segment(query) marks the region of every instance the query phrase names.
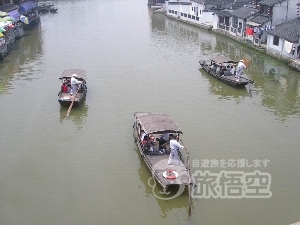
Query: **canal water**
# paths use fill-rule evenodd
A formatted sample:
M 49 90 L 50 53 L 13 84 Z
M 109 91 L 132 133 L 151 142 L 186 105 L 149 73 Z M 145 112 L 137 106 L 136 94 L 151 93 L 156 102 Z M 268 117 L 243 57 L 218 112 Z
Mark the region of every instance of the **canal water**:
M 185 224 L 230 225 L 234 224 L 253 225 L 277 224 L 284 225 L 300 221 L 299 210 L 300 201 L 299 194 L 299 137 L 300 114 L 299 73 L 291 70 L 282 62 L 250 49 L 222 36 L 167 18 L 162 14 L 153 13 L 147 6 L 147 1 L 129 0 L 67 0 L 54 2 L 60 11 L 56 14 L 41 15 L 41 23 L 26 32 L 26 36 L 17 41 L 9 55 L 0 64 L 0 225 L 107 224 Z M 166 201 L 160 187 L 155 186 L 148 169 L 140 158 L 133 140 L 133 114 L 137 111 L 168 113 L 183 131 L 182 140 L 190 152 L 191 168 L 197 187 L 193 189 L 192 216 L 188 216 L 188 193 L 186 189 L 179 197 Z M 220 53 L 236 60 L 243 58 L 248 66 L 247 76 L 255 81 L 251 92 L 244 89 L 235 89 L 214 79 L 199 68 L 199 62 Z M 71 68 L 84 69 L 87 74 L 88 95 L 85 102 L 80 107 L 72 109 L 69 118 L 64 118 L 68 108 L 60 107 L 57 98 L 61 83 L 58 78 L 62 71 Z M 200 187 L 209 184 L 210 178 L 217 176 L 220 182 L 217 186 L 206 186 L 207 190 L 219 189 L 218 196 L 209 191 L 203 194 Z M 221 174 L 230 176 L 234 172 L 239 175 L 223 180 Z M 211 176 L 201 177 L 200 170 Z M 250 175 L 256 176 L 255 182 L 250 179 Z M 176 194 L 176 190 L 171 190 L 171 194 Z

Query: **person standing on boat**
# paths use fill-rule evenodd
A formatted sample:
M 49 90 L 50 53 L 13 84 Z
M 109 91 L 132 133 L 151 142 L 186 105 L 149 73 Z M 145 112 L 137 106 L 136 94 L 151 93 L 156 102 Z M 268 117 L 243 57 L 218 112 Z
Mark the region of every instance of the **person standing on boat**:
M 239 79 L 240 79 L 240 78 L 242 74 L 244 69 L 247 69 L 246 65 L 244 64 L 244 60 L 240 60 L 237 66 L 236 74 L 236 78 Z
M 82 82 L 77 80 L 76 77 L 77 79 L 77 75 L 75 74 L 73 74 L 71 80 L 71 89 L 70 94 L 72 95 L 76 95 L 76 93 L 78 89 L 78 85 L 81 85 Z
M 172 164 L 172 160 L 174 160 L 174 163 L 177 167 L 179 164 L 179 159 L 178 152 L 181 147 L 182 150 L 182 148 L 186 149 L 186 147 L 179 144 L 177 140 L 175 139 L 177 139 L 177 135 L 173 136 L 175 135 L 170 134 L 170 149 L 171 149 L 169 158 L 168 163 L 168 165 Z

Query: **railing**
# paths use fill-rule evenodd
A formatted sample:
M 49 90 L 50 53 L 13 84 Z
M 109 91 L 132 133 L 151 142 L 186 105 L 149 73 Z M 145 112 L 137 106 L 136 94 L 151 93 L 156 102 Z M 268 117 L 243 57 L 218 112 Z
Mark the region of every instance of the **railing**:
M 230 26 L 228 26 L 225 24 L 219 24 L 221 23 L 218 24 L 219 26 L 218 25 L 219 29 L 225 30 L 226 31 L 230 31 Z

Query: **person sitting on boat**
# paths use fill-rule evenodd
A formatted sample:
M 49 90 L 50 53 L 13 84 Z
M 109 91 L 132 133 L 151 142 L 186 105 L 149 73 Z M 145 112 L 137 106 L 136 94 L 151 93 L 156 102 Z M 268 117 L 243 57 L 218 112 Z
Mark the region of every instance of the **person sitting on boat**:
M 149 148 L 148 139 L 148 135 L 145 135 L 142 142 L 143 147 L 146 152 Z
M 182 148 L 186 149 L 186 147 L 179 144 L 177 140 L 178 135 L 174 135 L 170 134 L 170 149 L 171 149 L 169 158 L 168 163 L 168 165 L 172 164 L 173 159 L 174 161 L 174 163 L 177 167 L 179 164 L 179 157 L 178 152 L 180 148 Z
M 216 68 L 216 64 L 214 62 L 210 67 L 211 71 L 214 71 L 215 73 Z
M 64 82 L 61 87 L 62 94 L 63 93 L 67 93 L 68 91 L 68 85 L 67 87 L 66 82 Z
M 148 151 L 153 152 L 155 151 L 155 138 L 152 134 L 149 138 L 148 143 L 149 148 Z
M 237 66 L 236 75 L 237 81 L 239 80 L 242 74 L 244 69 L 247 69 L 246 65 L 244 64 L 244 60 L 240 60 Z
M 221 70 L 221 66 L 219 65 L 217 65 L 216 72 L 215 70 L 216 74 L 219 74 Z
M 164 135 L 163 133 L 159 139 L 159 145 L 160 149 L 163 149 L 165 144 L 169 139 L 169 133 L 165 133 Z
M 71 80 L 71 90 L 70 94 L 72 95 L 76 95 L 77 91 L 79 87 L 78 85 L 81 85 L 82 82 L 76 79 L 77 77 L 77 75 L 75 74 L 73 74 Z
M 235 75 L 236 70 L 235 72 L 236 68 L 234 64 L 233 66 L 232 64 L 231 69 L 230 71 L 231 75 Z
M 222 76 L 226 75 L 227 68 L 224 66 L 221 67 L 220 75 Z
M 232 67 L 228 64 L 226 68 L 226 71 L 229 72 L 230 72 L 231 68 Z

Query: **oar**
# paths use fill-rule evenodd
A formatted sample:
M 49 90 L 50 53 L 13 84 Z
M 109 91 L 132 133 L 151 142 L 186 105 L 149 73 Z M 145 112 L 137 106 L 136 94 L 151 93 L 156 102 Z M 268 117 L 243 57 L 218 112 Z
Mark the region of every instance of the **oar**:
M 81 86 L 80 84 L 74 96 L 72 96 L 72 101 L 68 109 L 66 116 L 67 118 L 69 115 L 75 100 L 77 94 Z
M 186 147 L 181 139 L 180 138 L 180 142 L 184 145 L 182 146 L 185 146 L 185 148 L 187 156 L 187 163 L 189 178 L 188 190 L 189 194 L 189 206 L 188 213 L 190 217 L 191 215 L 191 192 L 190 187 L 191 189 L 190 178 L 191 177 L 190 172 L 189 157 L 189 153 Z

